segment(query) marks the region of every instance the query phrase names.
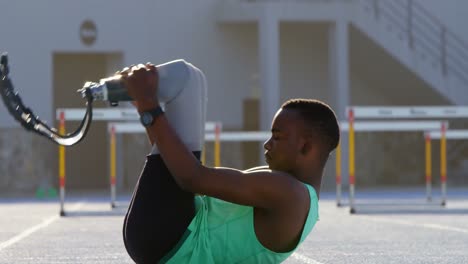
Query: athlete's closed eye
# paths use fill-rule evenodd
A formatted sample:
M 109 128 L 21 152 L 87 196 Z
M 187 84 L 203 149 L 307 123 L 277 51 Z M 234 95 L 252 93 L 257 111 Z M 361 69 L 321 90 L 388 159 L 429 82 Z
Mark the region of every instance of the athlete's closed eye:
M 271 133 L 271 137 L 273 140 L 277 140 L 281 138 L 281 134 L 279 130 L 275 129 L 272 129 Z

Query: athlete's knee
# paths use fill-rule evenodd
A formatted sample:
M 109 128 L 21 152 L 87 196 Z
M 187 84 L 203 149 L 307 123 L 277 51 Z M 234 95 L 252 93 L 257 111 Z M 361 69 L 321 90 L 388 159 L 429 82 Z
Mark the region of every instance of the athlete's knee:
M 191 104 L 200 104 L 206 101 L 206 92 L 207 86 L 206 79 L 202 71 L 194 65 L 183 60 L 178 60 L 162 64 L 157 66 L 159 77 L 159 88 L 158 95 L 161 102 L 166 105 Z
M 182 88 L 176 95 L 165 102 L 165 114 L 169 122 L 181 139 L 190 150 L 195 151 L 200 151 L 204 143 L 204 129 L 206 118 L 207 90 L 207 84 L 206 79 L 202 71 L 193 65 L 185 62 L 187 73 L 187 79 Z M 159 153 L 156 146 L 153 146 L 152 154 Z

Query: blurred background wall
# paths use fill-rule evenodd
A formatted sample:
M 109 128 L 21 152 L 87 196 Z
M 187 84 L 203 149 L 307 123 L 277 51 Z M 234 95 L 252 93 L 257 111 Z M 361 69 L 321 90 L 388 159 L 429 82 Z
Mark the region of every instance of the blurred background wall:
M 59 107 L 84 107 L 84 102 L 76 92 L 87 81 L 96 81 L 128 65 L 150 61 L 156 64 L 182 58 L 196 65 L 205 72 L 209 84 L 208 121 L 222 121 L 223 130 L 234 131 L 267 129 L 272 115 L 284 100 L 297 97 L 318 98 L 330 104 L 341 120 L 345 118 L 345 108 L 350 105 L 468 105 L 468 77 L 463 72 L 467 64 L 447 61 L 442 54 L 458 57 L 468 56 L 468 35 L 466 10 L 468 2 L 460 0 L 424 0 L 384 1 L 362 0 L 299 1 L 185 0 L 89 1 L 8 1 L 0 0 L 1 12 L 0 21 L 0 50 L 9 52 L 12 79 L 24 102 L 41 118 L 56 126 L 55 109 Z M 0 192 L 31 192 L 42 186 L 57 186 L 57 146 L 25 131 L 16 124 L 4 107 L 0 105 Z M 362 186 L 419 185 L 424 182 L 423 134 L 364 133 L 358 135 L 357 160 L 357 181 Z M 73 148 L 67 148 L 67 189 L 103 189 L 108 187 L 108 138 L 105 124 L 95 121 L 86 140 Z M 150 147 L 144 135 L 119 136 L 119 167 L 118 184 L 121 189 L 132 189 Z M 261 143 L 224 143 L 222 147 L 222 165 L 243 168 L 263 164 Z M 468 163 L 467 143 L 449 142 L 449 184 L 467 183 Z M 333 154 L 327 168 L 324 188 L 333 189 L 335 168 Z M 455 46 L 444 46 L 445 37 L 440 34 L 446 30 L 460 40 Z M 208 165 L 212 156 L 212 143 L 206 146 Z M 466 122 L 456 120 L 451 127 L 466 128 Z M 68 132 L 76 127 L 78 122 L 67 122 Z M 95 107 L 109 107 L 104 103 L 97 103 Z

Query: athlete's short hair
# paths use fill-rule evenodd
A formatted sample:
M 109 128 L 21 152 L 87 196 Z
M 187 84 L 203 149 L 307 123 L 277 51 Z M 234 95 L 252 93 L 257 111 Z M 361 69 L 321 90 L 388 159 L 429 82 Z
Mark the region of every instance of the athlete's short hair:
M 295 110 L 303 120 L 306 126 L 306 129 L 313 133 L 324 145 L 328 154 L 336 148 L 340 139 L 340 131 L 338 122 L 335 113 L 330 106 L 320 100 L 312 99 L 297 98 L 295 99 L 291 99 L 285 102 L 281 107 L 283 109 Z

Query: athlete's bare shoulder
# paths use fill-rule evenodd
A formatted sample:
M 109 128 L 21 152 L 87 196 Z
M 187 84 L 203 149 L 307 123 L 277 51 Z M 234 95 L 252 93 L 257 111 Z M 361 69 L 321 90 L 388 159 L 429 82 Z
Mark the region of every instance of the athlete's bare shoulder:
M 268 166 L 264 165 L 266 166 L 259 166 L 250 168 L 246 170 L 243 171 L 245 172 L 249 173 L 247 172 L 261 171 L 265 170 L 266 171 L 271 171 Z

